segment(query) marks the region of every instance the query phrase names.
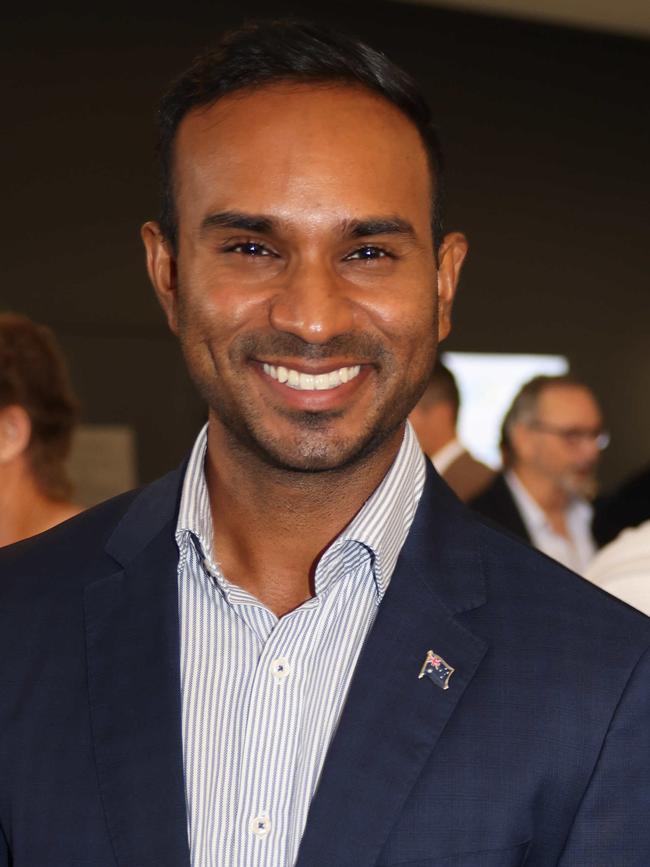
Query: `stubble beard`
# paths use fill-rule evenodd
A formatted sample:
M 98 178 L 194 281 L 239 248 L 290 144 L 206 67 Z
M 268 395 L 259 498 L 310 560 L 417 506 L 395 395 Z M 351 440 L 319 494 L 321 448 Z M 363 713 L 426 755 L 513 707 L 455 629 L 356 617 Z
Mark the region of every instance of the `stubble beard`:
M 190 374 L 201 395 L 209 407 L 211 416 L 222 428 L 226 444 L 242 462 L 254 462 L 275 470 L 297 474 L 336 473 L 364 462 L 386 442 L 404 422 L 423 389 L 428 371 L 408 389 L 387 388 L 374 413 L 362 429 L 351 436 L 341 438 L 332 429 L 345 411 L 306 412 L 286 409 L 279 411 L 291 424 L 294 435 L 288 438 L 275 435 L 259 409 L 247 402 L 245 388 L 229 391 L 219 387 L 220 378 L 217 353 L 206 342 L 202 362 L 194 357 L 193 347 L 180 337 Z M 230 370 L 242 369 L 252 358 L 282 356 L 310 361 L 345 356 L 372 365 L 385 384 L 399 376 L 395 357 L 378 340 L 367 335 L 339 335 L 326 344 L 310 344 L 291 334 L 261 334 L 252 333 L 235 340 L 227 353 Z M 435 355 L 435 347 L 431 347 L 432 359 Z
M 595 498 L 598 490 L 598 484 L 595 469 L 586 475 L 574 473 L 567 473 L 562 475 L 559 480 L 559 484 L 567 495 L 591 501 Z

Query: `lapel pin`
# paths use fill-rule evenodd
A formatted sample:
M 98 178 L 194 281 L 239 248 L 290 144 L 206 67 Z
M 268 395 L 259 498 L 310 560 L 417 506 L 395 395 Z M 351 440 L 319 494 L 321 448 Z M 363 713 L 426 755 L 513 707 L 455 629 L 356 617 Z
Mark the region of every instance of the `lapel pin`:
M 444 690 L 449 689 L 449 681 L 455 669 L 449 665 L 437 654 L 433 650 L 429 650 L 418 676 L 420 679 L 426 676 L 431 680 L 440 688 Z

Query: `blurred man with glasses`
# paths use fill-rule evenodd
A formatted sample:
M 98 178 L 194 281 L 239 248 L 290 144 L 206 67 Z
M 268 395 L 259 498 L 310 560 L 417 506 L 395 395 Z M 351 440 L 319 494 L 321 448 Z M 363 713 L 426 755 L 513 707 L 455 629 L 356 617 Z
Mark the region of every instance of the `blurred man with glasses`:
M 593 393 L 586 385 L 569 376 L 538 376 L 524 385 L 516 396 L 503 422 L 501 445 L 505 469 L 484 493 L 472 501 L 472 507 L 528 541 L 538 549 L 579 573 L 583 573 L 598 546 L 592 534 L 593 509 L 590 503 L 596 492 L 596 474 L 601 451 L 609 444 L 609 434 L 604 430 L 601 412 Z

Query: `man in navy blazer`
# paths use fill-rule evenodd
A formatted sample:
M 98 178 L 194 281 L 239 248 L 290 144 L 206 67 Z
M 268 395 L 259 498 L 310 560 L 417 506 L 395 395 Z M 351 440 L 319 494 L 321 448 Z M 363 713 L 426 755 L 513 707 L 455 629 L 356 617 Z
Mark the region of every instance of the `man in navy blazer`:
M 650 862 L 650 628 L 648 619 L 510 537 L 490 528 L 461 504 L 410 445 L 404 420 L 427 382 L 439 340 L 449 332 L 451 303 L 466 246 L 463 235 L 440 233 L 438 147 L 424 106 L 410 79 L 370 48 L 307 25 L 273 23 L 237 33 L 180 79 L 164 105 L 162 152 L 167 188 L 162 220 L 143 228 L 151 279 L 210 411 L 204 455 L 140 491 L 123 495 L 0 555 L 0 865 L 6 867 L 198 867 L 296 864 L 300 867 L 646 867 Z M 200 616 L 178 617 L 186 580 L 200 581 L 222 614 L 242 599 L 279 628 L 307 609 L 315 622 L 350 575 L 347 590 L 360 610 L 369 599 L 368 617 L 353 635 L 333 632 L 319 659 L 332 659 L 331 670 L 313 672 L 328 689 L 343 656 L 353 660 L 307 800 L 306 820 L 294 848 L 280 839 L 273 810 L 232 832 L 238 808 L 212 803 L 199 833 L 188 743 L 188 683 L 205 676 L 204 659 L 187 657 L 188 631 Z M 370 517 L 367 538 L 389 526 L 401 541 L 386 575 L 376 565 L 388 542 L 382 537 L 355 573 L 334 555 L 348 543 L 349 528 Z M 219 716 L 203 726 L 200 750 L 220 767 L 231 761 L 236 730 L 222 741 Z M 300 714 L 287 720 L 287 741 L 296 727 L 307 763 L 316 749 L 308 734 L 323 723 Z M 182 514 L 191 507 L 206 519 L 204 539 L 181 537 Z M 289 765 L 272 785 L 281 793 L 301 768 Z M 273 755 L 241 757 L 261 774 Z M 335 564 L 327 591 L 320 586 L 322 562 Z M 234 671 L 216 659 L 217 689 Z M 218 709 L 225 718 L 239 699 L 234 689 Z M 294 630 L 308 647 L 323 636 Z M 234 672 L 237 685 L 257 676 L 254 671 Z M 357 612 L 342 605 L 332 624 Z M 259 697 L 249 691 L 249 721 Z M 196 841 L 209 828 L 205 849 Z

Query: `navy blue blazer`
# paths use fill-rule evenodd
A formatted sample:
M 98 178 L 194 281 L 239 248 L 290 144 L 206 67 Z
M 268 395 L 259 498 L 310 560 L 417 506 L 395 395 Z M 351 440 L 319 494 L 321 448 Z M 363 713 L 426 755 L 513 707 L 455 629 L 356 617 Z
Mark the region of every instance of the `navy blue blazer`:
M 650 620 L 510 537 L 487 526 L 459 502 L 431 470 L 416 518 L 362 654 L 312 803 L 297 863 L 299 867 L 624 867 L 648 867 L 650 859 Z M 0 866 L 13 867 L 189 867 L 181 740 L 175 522 L 182 473 L 177 471 L 139 492 L 114 499 L 37 538 L 0 551 Z M 418 673 L 430 648 L 455 668 L 446 691 Z

